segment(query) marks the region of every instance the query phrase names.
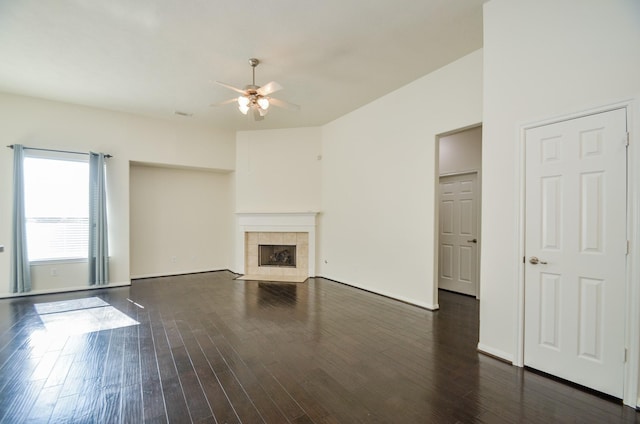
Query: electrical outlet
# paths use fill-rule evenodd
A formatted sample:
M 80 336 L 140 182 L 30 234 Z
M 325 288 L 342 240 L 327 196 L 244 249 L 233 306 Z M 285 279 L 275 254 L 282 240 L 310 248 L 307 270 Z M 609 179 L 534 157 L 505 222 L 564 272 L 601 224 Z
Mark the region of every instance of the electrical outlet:
M 58 276 L 58 272 L 56 268 L 51 268 L 50 273 L 50 274 L 52 277 L 56 277 Z
M 172 256 L 171 258 L 171 262 L 174 263 L 178 262 L 177 261 L 177 257 L 176 256 Z

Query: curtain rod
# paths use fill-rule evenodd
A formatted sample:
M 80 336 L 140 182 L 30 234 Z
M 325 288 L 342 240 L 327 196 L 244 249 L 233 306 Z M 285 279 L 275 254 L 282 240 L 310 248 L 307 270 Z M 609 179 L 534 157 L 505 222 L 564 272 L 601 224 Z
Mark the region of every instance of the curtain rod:
M 49 149 L 39 148 L 27 147 L 23 147 L 24 149 L 29 150 L 45 151 L 54 152 L 73 154 L 88 155 L 91 153 L 84 152 L 80 152 L 61 150 Z M 104 157 L 107 158 L 112 158 L 113 156 L 109 154 L 105 154 Z M 6 147 L 13 149 L 15 145 L 7 145 Z

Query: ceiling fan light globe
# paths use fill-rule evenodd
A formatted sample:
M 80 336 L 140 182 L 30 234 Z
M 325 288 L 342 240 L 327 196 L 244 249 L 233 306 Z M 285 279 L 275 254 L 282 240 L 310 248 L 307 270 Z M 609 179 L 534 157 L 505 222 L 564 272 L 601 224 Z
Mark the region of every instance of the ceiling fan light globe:
M 247 107 L 247 111 L 248 110 L 248 106 L 250 102 L 250 100 L 248 97 L 244 96 L 239 96 L 237 100 L 239 106 L 241 111 L 243 107 Z M 247 113 L 245 112 L 244 112 L 245 114 Z
M 250 108 L 246 105 L 239 105 L 239 109 L 242 114 L 246 115 L 248 113 L 249 109 Z
M 257 102 L 259 106 L 262 110 L 266 110 L 269 108 L 270 104 L 268 99 L 264 97 L 262 97 L 258 99 Z

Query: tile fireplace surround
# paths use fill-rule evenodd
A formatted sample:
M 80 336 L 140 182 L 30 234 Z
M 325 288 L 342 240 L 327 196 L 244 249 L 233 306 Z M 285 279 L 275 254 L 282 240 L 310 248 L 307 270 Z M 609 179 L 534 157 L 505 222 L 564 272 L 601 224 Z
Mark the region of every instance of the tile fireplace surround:
M 317 212 L 303 212 L 299 213 L 237 213 L 238 227 L 236 237 L 236 272 L 253 275 L 276 276 L 290 277 L 289 276 L 305 277 L 315 276 L 315 246 L 316 218 Z M 277 267 L 258 267 L 258 244 L 295 244 L 297 248 L 297 268 Z

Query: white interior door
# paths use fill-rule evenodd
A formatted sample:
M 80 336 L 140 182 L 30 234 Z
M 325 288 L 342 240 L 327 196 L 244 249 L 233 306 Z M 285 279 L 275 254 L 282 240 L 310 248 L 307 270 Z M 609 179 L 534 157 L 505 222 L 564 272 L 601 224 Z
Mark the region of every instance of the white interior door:
M 527 130 L 525 135 L 526 151 L 525 300 L 525 365 L 620 398 L 623 394 L 625 290 L 627 244 L 626 225 L 626 110 L 619 109 Z
M 469 295 L 477 296 L 478 284 L 478 201 L 477 172 L 468 174 L 440 177 L 439 241 L 439 288 L 445 289 Z

